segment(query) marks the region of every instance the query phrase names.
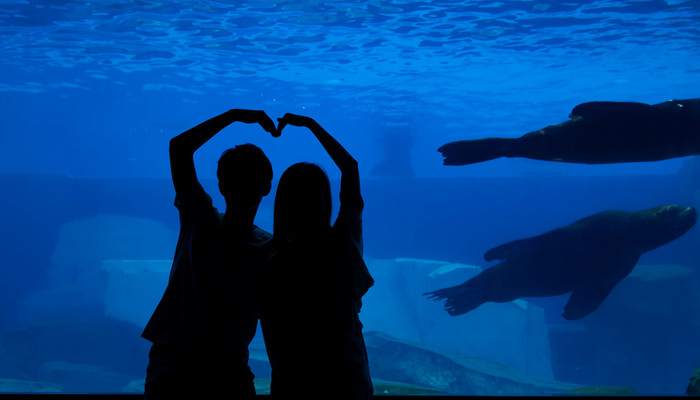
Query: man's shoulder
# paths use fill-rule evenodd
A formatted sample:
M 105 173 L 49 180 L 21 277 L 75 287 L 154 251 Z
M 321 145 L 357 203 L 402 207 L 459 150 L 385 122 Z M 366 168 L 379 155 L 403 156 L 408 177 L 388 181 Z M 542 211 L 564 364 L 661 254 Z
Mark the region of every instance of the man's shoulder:
M 251 232 L 246 237 L 236 245 L 237 250 L 239 255 L 245 258 L 252 257 L 250 260 L 264 261 L 271 254 L 273 246 L 272 245 L 272 234 L 255 226 Z
M 214 208 L 213 205 L 212 199 L 207 192 L 206 192 L 198 181 L 194 181 L 191 185 L 177 192 L 176 191 L 175 205 L 181 212 L 184 211 L 194 210 L 199 211 L 203 210 L 210 211 Z

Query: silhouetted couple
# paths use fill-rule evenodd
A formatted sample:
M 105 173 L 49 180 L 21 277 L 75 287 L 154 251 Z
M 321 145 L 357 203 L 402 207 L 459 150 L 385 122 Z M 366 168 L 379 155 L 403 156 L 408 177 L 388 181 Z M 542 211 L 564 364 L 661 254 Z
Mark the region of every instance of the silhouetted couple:
M 363 207 L 357 163 L 347 151 L 312 118 L 286 113 L 276 125 L 263 111 L 233 109 L 206 121 L 172 139 L 170 143 L 171 172 L 176 194 L 175 204 L 180 214 L 180 233 L 167 288 L 142 336 L 152 342 L 145 388 L 145 399 L 180 398 L 246 399 L 255 396 L 254 377 L 248 365 L 248 346 L 254 337 L 259 317 L 272 370 L 271 393 L 273 397 L 367 399 L 373 396 L 361 323 L 358 317 L 362 297 L 373 283 L 362 256 L 361 214 Z M 257 124 L 277 138 L 286 125 L 305 127 L 312 132 L 341 171 L 340 208 L 335 222 L 331 225 L 331 193 L 328 177 L 319 166 L 309 163 L 294 164 L 286 170 L 280 179 L 275 200 L 273 236 L 254 225 L 254 221 L 260 201 L 271 191 L 272 167 L 262 150 L 251 144 L 244 144 L 225 151 L 219 160 L 217 172 L 220 191 L 226 202 L 225 214 L 220 214 L 198 181 L 194 165 L 194 152 L 225 127 L 236 121 Z

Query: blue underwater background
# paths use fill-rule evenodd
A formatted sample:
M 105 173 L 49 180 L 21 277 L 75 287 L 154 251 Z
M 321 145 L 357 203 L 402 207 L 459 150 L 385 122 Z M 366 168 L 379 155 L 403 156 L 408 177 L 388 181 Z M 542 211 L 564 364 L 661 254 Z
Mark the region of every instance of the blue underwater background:
M 313 117 L 342 143 L 359 162 L 364 200 L 365 259 L 377 283 L 364 298 L 362 318 L 376 393 L 488 395 L 575 393 L 684 394 L 693 370 L 700 367 L 700 233 L 697 226 L 673 242 L 642 255 L 634 271 L 618 285 L 597 311 L 572 322 L 560 316 L 568 296 L 488 303 L 467 314 L 453 317 L 422 293 L 460 283 L 489 265 L 482 257 L 486 251 L 507 241 L 534 236 L 603 210 L 639 210 L 665 204 L 700 207 L 700 164 L 695 156 L 647 163 L 581 165 L 513 158 L 462 166 L 444 166 L 437 148 L 450 141 L 491 137 L 513 137 L 567 120 L 574 105 L 597 100 L 655 103 L 700 97 L 700 2 L 696 0 L 612 1 L 405 1 L 401 0 L 209 1 L 0 1 L 0 255 L 0 392 L 137 393 L 142 390 L 149 344 L 139 335 L 165 288 L 179 229 L 167 153 L 169 138 L 231 108 L 264 109 L 273 119 L 289 112 Z M 223 150 L 244 141 L 260 145 L 272 162 L 276 181 L 286 167 L 297 161 L 315 161 L 328 170 L 337 200 L 338 170 L 308 132 L 290 127 L 276 140 L 257 127 L 234 123 L 205 145 L 195 156 L 199 178 L 221 211 L 224 207 L 215 180 L 216 161 Z M 251 362 L 260 394 L 269 388 L 269 368 L 260 336 L 251 344 Z M 271 232 L 274 192 L 262 202 L 256 224 Z

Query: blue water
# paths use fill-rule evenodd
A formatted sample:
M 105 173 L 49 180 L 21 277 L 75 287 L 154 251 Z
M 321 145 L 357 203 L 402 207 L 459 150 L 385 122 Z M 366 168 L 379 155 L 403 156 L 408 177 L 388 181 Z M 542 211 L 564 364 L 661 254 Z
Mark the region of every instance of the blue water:
M 229 108 L 264 109 L 273 119 L 289 112 L 314 117 L 346 147 L 359 162 L 365 200 L 365 256 L 377 281 L 361 312 L 366 330 L 386 333 L 424 348 L 452 355 L 486 358 L 533 378 L 587 386 L 627 386 L 643 394 L 683 394 L 693 368 L 700 367 L 699 322 L 697 226 L 678 240 L 644 255 L 638 265 L 665 272 L 658 276 L 644 268 L 585 322 L 572 323 L 559 317 L 566 298 L 528 299 L 539 319 L 526 318 L 511 305 L 495 305 L 478 316 L 451 317 L 419 294 L 440 287 L 428 278 L 434 261 L 488 267 L 482 253 L 507 241 L 532 236 L 606 209 L 636 210 L 671 203 L 700 207 L 697 161 L 690 157 L 650 163 L 578 165 L 519 159 L 501 159 L 468 166 L 445 167 L 436 148 L 452 140 L 516 136 L 566 120 L 573 106 L 591 100 L 655 102 L 700 97 L 700 1 L 552 1 L 174 1 L 0 1 L 0 166 L 2 227 L 0 298 L 0 387 L 7 391 L 35 391 L 43 386 L 66 392 L 138 392 L 144 375 L 149 343 L 139 337 L 143 318 L 147 318 L 165 283 L 149 266 L 173 256 L 178 225 L 169 176 L 168 139 Z M 240 142 L 254 142 L 270 156 L 277 179 L 288 165 L 303 160 L 322 163 L 337 186 L 337 171 L 319 145 L 303 130 L 288 129 L 276 140 L 257 127 L 238 124 L 224 130 L 195 154 L 198 174 L 209 194 L 216 195 L 215 162 L 223 150 Z M 261 204 L 257 224 L 272 230 L 272 195 Z M 256 376 L 265 378 L 265 362 L 255 362 Z M 462 282 L 446 275 L 440 284 Z M 424 260 L 409 265 L 403 259 Z

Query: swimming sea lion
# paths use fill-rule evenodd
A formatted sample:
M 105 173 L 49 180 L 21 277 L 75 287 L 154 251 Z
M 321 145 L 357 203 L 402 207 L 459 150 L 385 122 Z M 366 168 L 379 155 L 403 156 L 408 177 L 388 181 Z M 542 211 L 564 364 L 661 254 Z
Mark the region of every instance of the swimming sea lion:
M 508 302 L 523 297 L 545 297 L 572 293 L 562 315 L 566 319 L 572 320 L 581 318 L 596 310 L 613 288 L 632 271 L 640 255 L 678 238 L 690 229 L 696 222 L 697 214 L 695 208 L 676 205 L 666 205 L 635 212 L 608 210 L 586 217 L 566 226 L 529 238 L 509 242 L 487 251 L 483 257 L 487 260 L 504 260 L 460 285 L 425 293 L 430 298 L 437 300 L 446 299 L 445 308 L 451 315 L 459 315 L 472 310 L 486 302 Z
M 494 138 L 458 141 L 445 144 L 438 149 L 444 156 L 444 165 L 463 165 L 481 162 L 502 157 L 521 157 L 542 160 L 574 163 L 595 164 L 653 161 L 700 154 L 700 99 L 669 101 L 653 105 L 633 102 L 591 102 L 578 105 L 573 110 L 568 121 L 525 134 L 519 138 Z

